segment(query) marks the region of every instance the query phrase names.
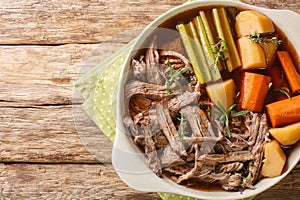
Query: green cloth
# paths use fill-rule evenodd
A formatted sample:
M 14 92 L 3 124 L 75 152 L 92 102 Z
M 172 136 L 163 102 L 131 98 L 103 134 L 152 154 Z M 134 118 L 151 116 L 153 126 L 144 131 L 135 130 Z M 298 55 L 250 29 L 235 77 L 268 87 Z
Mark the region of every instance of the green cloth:
M 134 41 L 133 39 L 132 41 L 125 45 L 118 51 L 101 63 L 95 67 L 83 76 L 75 83 L 75 87 L 81 94 L 85 100 L 82 106 L 83 109 L 95 123 L 109 139 L 113 142 L 115 137 L 116 122 L 115 109 L 115 100 L 114 96 L 116 91 L 119 78 L 122 66 L 129 51 Z M 192 200 L 196 198 L 182 196 L 180 195 L 165 193 L 158 193 L 162 200 Z

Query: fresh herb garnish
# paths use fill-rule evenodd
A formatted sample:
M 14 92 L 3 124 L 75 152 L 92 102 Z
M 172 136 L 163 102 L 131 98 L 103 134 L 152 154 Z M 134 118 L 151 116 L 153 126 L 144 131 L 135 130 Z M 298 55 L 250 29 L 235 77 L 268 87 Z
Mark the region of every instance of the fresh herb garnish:
M 287 97 L 289 99 L 291 98 L 289 94 L 290 93 L 289 88 L 283 86 L 284 84 L 284 76 L 282 71 L 280 83 L 278 87 L 272 90 L 271 89 L 273 85 L 273 82 L 270 83 L 268 87 L 269 87 L 269 91 L 266 98 L 266 102 L 267 104 L 272 102 L 273 101 L 277 98 L 281 96 Z
M 269 95 L 278 96 L 284 96 L 288 98 L 289 99 L 291 98 L 289 94 L 290 91 L 289 90 L 287 87 L 280 87 L 278 88 L 277 88 L 269 92 Z M 269 89 L 270 89 L 272 85 L 272 81 L 269 85 Z
M 277 43 L 279 45 L 281 45 L 282 41 L 283 40 L 279 40 L 277 37 L 273 37 L 270 39 L 265 36 L 262 35 L 258 33 L 254 33 L 252 36 L 251 34 L 247 37 L 254 43 L 259 43 L 257 44 L 263 43 L 265 45 L 268 43 L 266 42 Z
M 211 44 L 212 48 L 212 51 L 214 47 L 216 50 L 217 51 L 213 51 L 214 56 L 215 54 L 214 66 L 216 66 L 220 63 L 219 62 L 220 59 L 224 61 L 226 60 L 226 57 L 223 55 L 228 52 L 227 51 L 226 46 L 229 44 L 221 38 L 218 38 L 219 41 L 215 44 Z
M 227 133 L 229 138 L 231 137 L 230 124 L 230 119 L 232 119 L 246 114 L 251 111 L 247 110 L 244 110 L 239 112 L 233 113 L 232 114 L 232 110 L 236 107 L 236 104 L 234 104 L 227 109 L 229 110 L 225 110 L 225 109 L 219 100 L 218 102 L 217 100 L 217 109 L 211 109 L 213 110 L 208 109 L 207 111 L 218 116 L 219 120 L 221 123 L 225 123 L 225 129 Z
M 172 65 L 168 59 L 168 64 L 170 73 L 170 77 L 167 81 L 166 86 L 167 93 L 170 94 L 170 87 L 173 82 L 175 82 L 180 89 L 181 92 L 183 92 L 183 88 L 181 84 L 177 79 L 179 77 L 183 74 L 189 70 L 188 66 L 174 72 L 173 66 Z

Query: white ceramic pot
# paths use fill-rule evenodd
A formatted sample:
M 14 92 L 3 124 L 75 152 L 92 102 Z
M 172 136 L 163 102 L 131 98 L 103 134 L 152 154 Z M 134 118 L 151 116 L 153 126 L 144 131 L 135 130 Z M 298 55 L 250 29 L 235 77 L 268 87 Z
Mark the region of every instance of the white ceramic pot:
M 284 178 L 294 167 L 300 161 L 300 142 L 288 157 L 286 165 L 286 169 L 281 176 L 274 178 L 266 178 L 261 180 L 255 185 L 256 189 L 254 190 L 247 189 L 243 193 L 239 192 L 214 191 L 208 192 L 186 188 L 185 186 L 181 186 L 166 178 L 160 178 L 157 176 L 146 166 L 144 157 L 139 150 L 132 142 L 131 138 L 126 132 L 122 122 L 122 118 L 124 109 L 124 85 L 127 78 L 126 73 L 130 65 L 132 57 L 134 57 L 136 52 L 135 50 L 140 48 L 144 43 L 146 38 L 151 34 L 154 29 L 167 20 L 178 14 L 191 9 L 199 8 L 203 6 L 233 6 L 242 9 L 247 9 L 256 10 L 268 16 L 274 23 L 278 27 L 283 31 L 295 48 L 299 58 L 300 56 L 300 40 L 299 38 L 300 28 L 299 24 L 300 16 L 294 12 L 286 10 L 276 10 L 263 8 L 250 5 L 241 2 L 228 0 L 210 1 L 198 0 L 200 1 L 189 2 L 168 11 L 156 19 L 144 29 L 135 42 L 127 58 L 122 70 L 117 95 L 117 124 L 116 137 L 113 149 L 112 159 L 113 165 L 121 179 L 129 186 L 137 190 L 147 192 L 162 192 L 173 193 L 203 199 L 220 199 L 224 200 L 241 199 L 256 195 L 266 190 L 274 185 Z

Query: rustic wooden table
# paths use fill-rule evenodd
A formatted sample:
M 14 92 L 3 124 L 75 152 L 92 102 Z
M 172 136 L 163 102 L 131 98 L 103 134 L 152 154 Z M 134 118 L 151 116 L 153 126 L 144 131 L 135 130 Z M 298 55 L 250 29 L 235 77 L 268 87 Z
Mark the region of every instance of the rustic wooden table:
M 111 144 L 86 115 L 73 113 L 84 100 L 73 91 L 73 83 L 81 75 L 86 72 L 99 62 L 135 37 L 139 33 L 138 29 L 144 27 L 162 13 L 186 1 L 184 0 L 114 0 L 108 1 L 94 0 L 1 0 L 0 5 L 0 159 L 0 199 L 160 199 L 156 193 L 143 193 L 135 191 L 124 184 L 118 177 L 111 164 Z M 300 163 L 281 183 L 260 195 L 255 199 L 300 199 Z M 289 9 L 300 13 L 300 5 L 298 0 L 243 0 L 251 4 L 278 9 Z M 89 152 L 78 134 L 78 130 L 96 135 L 94 139 L 101 143 L 97 158 Z M 82 123 L 73 122 L 76 117 Z M 92 55 L 93 59 L 88 59 Z

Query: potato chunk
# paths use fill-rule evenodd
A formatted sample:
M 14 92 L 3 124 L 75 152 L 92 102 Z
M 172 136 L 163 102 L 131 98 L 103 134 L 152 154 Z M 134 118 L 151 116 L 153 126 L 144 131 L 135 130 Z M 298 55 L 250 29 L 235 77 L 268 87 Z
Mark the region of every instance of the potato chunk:
M 242 68 L 245 69 L 253 69 L 266 68 L 267 66 L 266 60 L 265 53 L 261 46 L 259 44 L 255 43 L 254 43 L 248 38 L 241 38 L 237 40 L 238 51 L 239 51 L 242 62 Z
M 246 10 L 248 11 L 243 11 L 238 14 L 236 18 L 235 26 L 237 35 L 239 38 L 243 36 L 246 36 L 250 34 L 252 35 L 256 33 L 272 33 L 275 31 L 272 20 L 267 17 L 264 15 L 256 11 L 250 10 Z
M 209 96 L 213 102 L 217 105 L 218 105 L 217 102 L 219 101 L 223 107 L 227 110 L 230 106 L 234 104 L 234 100 L 236 93 L 236 86 L 232 78 L 223 82 L 218 83 L 214 83 L 210 85 L 207 85 L 206 89 Z
M 276 140 L 272 140 L 272 141 L 265 144 L 264 146 L 265 150 L 264 149 L 265 157 L 264 162 L 262 167 L 261 174 L 265 177 L 273 177 L 280 176 L 284 167 L 286 160 L 286 156 L 284 152 L 282 150 L 279 144 Z
M 265 54 L 266 63 L 267 67 L 272 67 L 274 65 L 276 57 L 276 53 L 278 48 L 278 44 L 276 42 L 272 42 L 268 41 L 269 42 L 261 43 L 260 45 L 263 50 Z
M 270 134 L 280 143 L 283 145 L 292 145 L 296 143 L 300 138 L 300 122 L 293 124 L 284 127 L 278 128 L 273 128 L 269 130 Z

